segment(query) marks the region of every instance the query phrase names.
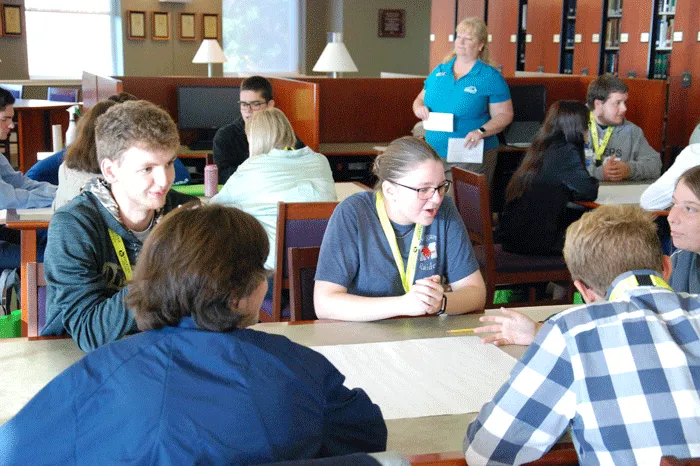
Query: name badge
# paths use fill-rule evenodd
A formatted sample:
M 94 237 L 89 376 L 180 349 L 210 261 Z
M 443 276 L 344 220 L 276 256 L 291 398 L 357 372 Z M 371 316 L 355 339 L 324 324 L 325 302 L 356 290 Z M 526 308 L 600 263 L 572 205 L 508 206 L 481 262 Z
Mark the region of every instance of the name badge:
M 476 94 L 477 92 L 477 88 L 474 86 L 469 86 L 465 88 L 464 91 L 465 92 L 472 94 Z

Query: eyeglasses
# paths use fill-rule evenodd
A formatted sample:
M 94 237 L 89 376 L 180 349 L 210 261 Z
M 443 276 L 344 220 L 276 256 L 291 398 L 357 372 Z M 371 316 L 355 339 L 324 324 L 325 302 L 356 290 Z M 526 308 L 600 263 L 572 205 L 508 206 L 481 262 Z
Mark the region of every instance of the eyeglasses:
M 256 111 L 260 109 L 264 106 L 267 105 L 268 101 L 255 101 L 251 102 L 239 101 L 239 104 L 242 110 L 251 110 Z
M 445 182 L 437 187 L 431 187 L 415 188 L 408 186 L 392 181 L 390 182 L 399 186 L 415 191 L 419 200 L 427 200 L 431 199 L 436 191 L 442 198 L 449 189 L 452 183 L 451 181 L 447 180 Z

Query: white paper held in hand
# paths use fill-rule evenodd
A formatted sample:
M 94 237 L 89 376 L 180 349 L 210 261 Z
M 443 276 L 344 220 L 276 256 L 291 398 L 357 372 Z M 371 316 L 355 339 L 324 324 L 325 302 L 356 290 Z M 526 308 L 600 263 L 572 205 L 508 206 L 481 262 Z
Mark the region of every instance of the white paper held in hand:
M 453 125 L 454 115 L 450 113 L 429 112 L 429 118 L 423 122 L 424 129 L 426 130 L 446 132 L 453 132 Z
M 446 162 L 451 163 L 483 163 L 484 139 L 480 140 L 474 148 L 469 149 L 464 146 L 465 142 L 465 138 L 448 138 L 448 149 Z

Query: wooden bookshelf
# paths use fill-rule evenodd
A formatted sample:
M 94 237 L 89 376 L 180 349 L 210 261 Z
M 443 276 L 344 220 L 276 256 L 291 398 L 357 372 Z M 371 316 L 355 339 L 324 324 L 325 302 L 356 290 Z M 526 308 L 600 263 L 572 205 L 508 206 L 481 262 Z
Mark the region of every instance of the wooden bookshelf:
M 648 75 L 648 79 L 667 79 L 669 75 L 670 62 L 674 39 L 676 4 L 676 0 L 653 0 L 651 42 Z
M 619 77 L 627 77 L 646 78 L 648 74 L 648 61 L 650 50 L 650 27 L 652 16 L 652 9 L 651 2 L 640 6 L 630 2 L 626 6 L 624 12 L 624 20 L 623 27 L 621 31 L 619 61 Z
M 573 74 L 576 19 L 577 0 L 563 0 L 561 16 L 561 28 L 559 72 L 565 74 Z
M 673 43 L 673 51 L 669 71 L 669 109 L 666 138 L 668 147 L 676 151 L 686 146 L 693 129 L 700 121 L 700 70 L 700 42 L 698 42 L 698 33 L 700 29 L 700 16 L 697 2 L 690 0 L 678 0 L 676 7 L 675 22 L 675 31 L 683 34 L 682 40 Z M 684 83 L 684 73 L 690 73 L 690 84 Z
M 603 30 L 601 34 L 600 51 L 599 74 L 609 73 L 617 75 L 619 71 L 619 64 L 622 24 L 623 0 L 604 0 L 603 5 Z

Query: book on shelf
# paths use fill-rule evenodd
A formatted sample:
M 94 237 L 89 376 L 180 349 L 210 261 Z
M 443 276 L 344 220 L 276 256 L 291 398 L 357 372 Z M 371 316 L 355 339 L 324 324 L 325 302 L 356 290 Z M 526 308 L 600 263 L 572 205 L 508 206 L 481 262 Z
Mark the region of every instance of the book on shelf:
M 653 79 L 666 79 L 668 76 L 668 72 L 670 61 L 670 54 L 662 53 L 664 54 L 658 54 L 655 56 L 654 65 L 652 76 Z
M 620 18 L 612 18 L 614 19 L 609 19 L 606 25 L 606 39 L 605 41 L 606 47 L 618 47 L 620 44 Z

